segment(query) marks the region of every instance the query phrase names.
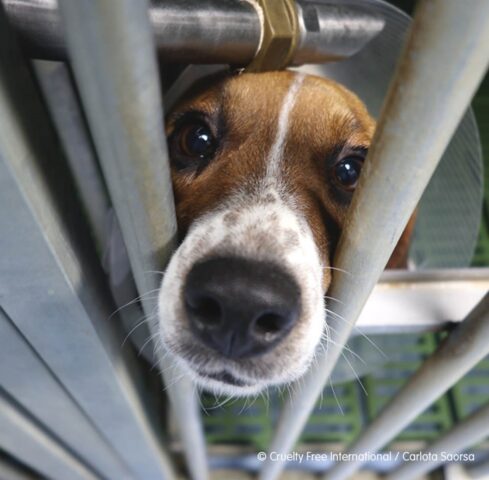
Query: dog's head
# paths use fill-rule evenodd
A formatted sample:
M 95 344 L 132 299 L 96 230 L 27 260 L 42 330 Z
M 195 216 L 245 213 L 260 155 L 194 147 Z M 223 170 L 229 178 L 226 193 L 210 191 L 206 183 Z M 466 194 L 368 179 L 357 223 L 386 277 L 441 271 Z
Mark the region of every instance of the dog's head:
M 376 125 L 364 105 L 352 92 L 331 80 L 290 72 L 230 75 L 203 83 L 171 112 L 166 121 L 178 224 L 182 240 L 165 273 L 159 296 L 159 318 L 162 342 L 201 386 L 227 394 L 253 394 L 268 386 L 292 381 L 304 373 L 311 362 L 326 325 L 325 296 L 332 278 L 331 260 Z

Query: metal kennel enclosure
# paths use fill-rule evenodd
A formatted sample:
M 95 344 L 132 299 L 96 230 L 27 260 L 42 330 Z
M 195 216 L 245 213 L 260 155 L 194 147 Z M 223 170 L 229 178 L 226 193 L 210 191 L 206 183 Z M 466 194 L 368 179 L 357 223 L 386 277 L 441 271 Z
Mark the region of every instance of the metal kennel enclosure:
M 0 478 L 99 479 L 175 479 L 185 470 L 189 479 L 211 478 L 196 388 L 162 355 L 157 367 L 164 378 L 173 428 L 163 428 L 161 399 L 155 398 L 132 348 L 121 348 L 127 333 L 112 319 L 115 308 L 100 260 L 107 218 L 99 211 L 80 207 L 94 201 L 111 203 L 118 218 L 144 314 L 154 318 L 159 273 L 175 246 L 176 227 L 165 140 L 158 66 L 146 0 L 59 0 L 64 36 L 63 55 L 69 56 L 78 93 L 68 88 L 69 71 L 49 77 L 50 65 L 35 66 L 39 82 L 56 82 L 54 102 L 42 97 L 3 8 L 0 13 L 0 448 Z M 329 307 L 332 342 L 284 405 L 269 451 L 284 455 L 292 450 L 363 308 L 489 64 L 489 1 L 472 0 L 469 8 L 459 0 L 420 0 L 404 51 L 384 105 L 373 144 L 335 258 L 335 267 L 349 273 L 335 276 L 330 295 L 339 300 Z M 489 353 L 489 269 L 470 269 L 425 275 L 411 272 L 385 279 L 388 288 L 442 299 L 460 322 L 449 335 L 345 452 L 352 455 L 380 450 L 419 414 Z M 426 447 L 433 451 L 460 452 L 489 435 L 489 406 L 484 406 Z M 437 466 L 437 462 L 413 461 L 399 465 L 389 473 L 391 479 L 411 479 Z M 324 472 L 325 479 L 348 479 L 362 466 L 360 461 L 337 462 Z M 70 124 L 57 124 L 51 106 L 57 102 L 73 109 L 79 99 L 84 111 Z M 269 454 L 257 474 L 261 480 L 280 479 L 286 463 L 270 460 Z M 76 158 L 69 166 L 91 179 L 80 188 L 62 156 Z M 185 467 L 174 452 L 175 442 L 183 454 Z M 487 471 L 483 462 L 473 467 L 473 473 Z M 39 474 L 9 462 L 10 456 Z M 87 159 L 98 157 L 101 173 Z M 393 318 L 393 330 L 407 325 Z M 421 322 L 420 328 L 433 328 L 438 325 Z M 151 335 L 156 334 L 154 322 L 149 322 Z

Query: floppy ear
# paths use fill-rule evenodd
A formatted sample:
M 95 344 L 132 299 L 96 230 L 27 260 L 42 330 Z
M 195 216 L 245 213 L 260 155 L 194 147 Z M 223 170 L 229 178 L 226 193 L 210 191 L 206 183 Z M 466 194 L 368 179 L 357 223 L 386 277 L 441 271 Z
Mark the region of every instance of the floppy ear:
M 404 231 L 403 232 L 387 264 L 386 269 L 400 269 L 407 268 L 408 253 L 416 219 L 416 210 L 409 220 Z

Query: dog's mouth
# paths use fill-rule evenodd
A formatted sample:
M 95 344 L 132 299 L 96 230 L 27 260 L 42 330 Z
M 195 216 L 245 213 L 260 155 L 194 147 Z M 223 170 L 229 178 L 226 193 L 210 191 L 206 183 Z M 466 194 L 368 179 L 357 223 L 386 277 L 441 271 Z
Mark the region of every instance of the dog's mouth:
M 196 384 L 206 391 L 210 391 L 220 395 L 233 396 L 244 396 L 257 394 L 270 384 L 266 379 L 251 379 L 246 377 L 241 374 L 226 367 L 216 366 L 216 370 L 205 369 L 200 365 L 194 365 L 186 360 L 186 369 L 190 373 Z
M 205 379 L 215 380 L 225 384 L 237 387 L 251 387 L 254 385 L 251 383 L 243 380 L 235 376 L 235 375 L 224 369 L 224 370 L 217 372 L 211 372 L 199 371 L 197 373 Z

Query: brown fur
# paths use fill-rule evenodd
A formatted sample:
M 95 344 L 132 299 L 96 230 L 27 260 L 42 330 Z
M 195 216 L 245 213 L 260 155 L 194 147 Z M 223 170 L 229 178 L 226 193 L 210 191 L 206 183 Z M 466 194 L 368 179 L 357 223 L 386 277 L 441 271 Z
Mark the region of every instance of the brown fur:
M 269 151 L 276 137 L 279 113 L 285 96 L 294 78 L 292 72 L 270 72 L 259 74 L 244 74 L 216 79 L 209 85 L 201 86 L 176 107 L 167 120 L 167 134 L 171 137 L 180 116 L 187 111 L 197 111 L 203 115 L 216 136 L 220 136 L 220 145 L 215 156 L 206 166 L 180 170 L 173 164 L 172 173 L 178 225 L 183 236 L 193 221 L 223 204 L 238 189 L 244 189 L 252 195 L 256 180 L 263 176 Z M 322 78 L 307 75 L 290 115 L 281 170 L 287 188 L 297 200 L 297 205 L 304 213 L 326 265 L 331 264 L 336 244 L 346 216 L 352 193 L 338 189 L 332 178 L 332 169 L 336 160 L 357 147 L 369 148 L 376 124 L 360 100 L 352 93 L 335 82 Z M 412 221 L 388 266 L 397 267 L 405 265 Z M 326 289 L 331 279 L 327 269 L 323 283 Z M 170 155 L 174 147 L 170 140 Z

